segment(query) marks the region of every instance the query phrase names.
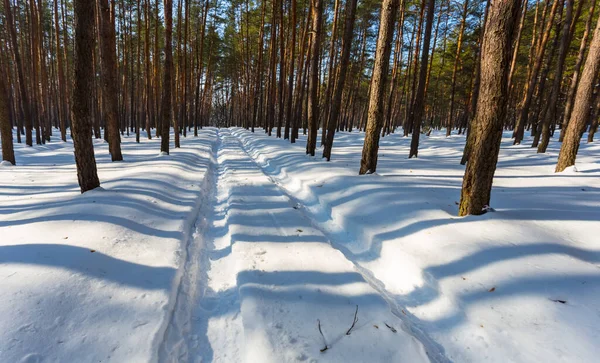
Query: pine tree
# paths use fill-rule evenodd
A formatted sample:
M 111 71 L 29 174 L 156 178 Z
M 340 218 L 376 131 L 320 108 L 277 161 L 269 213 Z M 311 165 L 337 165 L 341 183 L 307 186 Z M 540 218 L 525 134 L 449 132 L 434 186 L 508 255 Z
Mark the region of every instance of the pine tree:
M 92 139 L 93 103 L 93 88 L 94 84 L 93 61 L 93 52 L 95 41 L 93 26 L 96 6 L 95 2 L 87 0 L 74 0 L 75 30 L 75 38 L 74 81 L 72 97 L 72 116 L 73 122 L 72 129 L 76 164 L 79 184 L 82 193 L 91 190 L 100 186 L 97 172 Z
M 593 100 L 593 94 L 594 82 L 598 74 L 600 67 L 600 18 L 596 26 L 582 74 L 580 83 L 577 89 L 572 112 L 565 134 L 559 155 L 555 172 L 562 172 L 568 167 L 574 165 L 581 138 L 588 120 Z
M 164 0 L 165 33 L 165 47 L 164 51 L 165 55 L 165 60 L 163 72 L 163 89 L 161 107 L 162 112 L 161 119 L 162 126 L 161 133 L 161 152 L 169 154 L 169 150 L 170 128 L 172 116 L 172 97 L 171 93 L 172 83 L 172 71 L 173 67 L 172 48 L 172 0 Z
M 476 215 L 485 213 L 485 207 L 489 205 L 493 178 L 497 162 L 506 110 L 508 91 L 507 86 L 510 63 L 513 33 L 518 17 L 521 0 L 507 0 L 503 1 L 493 1 L 490 6 L 488 19 L 482 45 L 481 64 L 481 83 L 478 100 L 476 114 L 473 124 L 474 139 L 463 181 L 459 211 L 460 216 L 471 214 Z
M 385 89 L 387 80 L 395 20 L 396 15 L 398 8 L 398 0 L 383 0 L 381 11 L 380 24 L 376 50 L 375 63 L 371 83 L 371 92 L 369 101 L 368 116 L 359 174 L 369 174 L 376 172 L 378 154 L 379 140 L 384 119 L 384 111 Z

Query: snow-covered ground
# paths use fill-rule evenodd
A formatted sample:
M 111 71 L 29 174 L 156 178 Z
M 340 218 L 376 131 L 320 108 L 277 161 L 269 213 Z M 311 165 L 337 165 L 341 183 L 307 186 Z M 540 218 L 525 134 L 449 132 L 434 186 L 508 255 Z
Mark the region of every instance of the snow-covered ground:
M 210 164 L 216 137 L 216 130 L 204 130 L 199 137 L 186 139 L 186 147 L 172 152 L 170 156 L 159 156 L 159 139 L 135 144 L 135 137 L 125 138 L 123 145 L 124 162 L 111 163 L 106 143 L 97 139 L 95 146 L 102 189 L 80 195 L 75 168 L 72 143 L 56 142 L 30 148 L 16 144 L 17 167 L 0 166 L 0 362 L 142 362 L 154 359 L 157 344 L 167 325 L 173 292 L 179 278 L 178 267 L 184 255 L 180 245 L 188 239 L 197 212 L 202 204 L 203 181 Z
M 332 362 L 484 362 L 594 362 L 600 354 L 600 156 L 600 144 L 581 144 L 576 168 L 557 175 L 553 172 L 559 145 L 553 140 L 547 154 L 539 155 L 526 144 L 513 147 L 508 132 L 503 142 L 492 197 L 493 212 L 479 217 L 456 217 L 464 166 L 459 165 L 464 137 L 423 136 L 418 159 L 407 159 L 410 139 L 397 134 L 382 138 L 377 175 L 357 176 L 364 133 L 337 133 L 331 163 L 304 155 L 305 139 L 302 134 L 297 144 L 241 129 L 206 129 L 196 138 L 182 139 L 182 147 L 168 156 L 158 156 L 158 141 L 124 139 L 124 163 L 110 163 L 104 142 L 96 143 L 102 189 L 79 196 L 71 145 L 58 142 L 31 148 L 16 146 L 18 167 L 0 166 L 0 362 L 43 361 L 278 362 L 307 361 Z M 347 335 L 356 312 L 357 322 Z

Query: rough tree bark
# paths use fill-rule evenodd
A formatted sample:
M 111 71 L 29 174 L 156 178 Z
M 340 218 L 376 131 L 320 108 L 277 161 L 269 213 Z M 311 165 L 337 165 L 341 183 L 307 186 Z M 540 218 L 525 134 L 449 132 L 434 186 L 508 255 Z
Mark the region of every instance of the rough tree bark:
M 538 76 L 542 66 L 547 43 L 551 36 L 551 29 L 553 25 L 555 16 L 559 7 L 562 6 L 564 0 L 555 0 L 551 10 L 550 17 L 547 24 L 546 30 L 543 35 L 537 52 L 535 56 L 535 61 L 529 81 L 526 84 L 524 92 L 524 97 L 522 101 L 518 119 L 516 124 L 514 144 L 518 144 L 522 141 L 525 127 L 527 123 L 531 104 L 538 80 Z
M 463 9 L 460 28 L 457 43 L 457 47 L 453 69 L 451 85 L 450 107 L 448 115 L 446 136 L 450 136 L 453 127 L 454 109 L 455 101 L 456 85 L 456 81 L 462 46 L 464 32 L 465 30 L 466 20 L 468 13 L 468 8 L 469 0 L 464 0 Z
M 32 121 L 29 100 L 27 90 L 27 85 L 24 77 L 23 64 L 21 59 L 14 20 L 12 13 L 12 7 L 9 0 L 4 0 L 4 5 L 6 21 L 9 34 L 10 35 L 11 45 L 15 59 L 21 100 L 21 104 L 23 115 L 25 120 L 26 140 L 26 145 L 32 146 Z
M 375 173 L 377 164 L 379 140 L 384 119 L 384 111 L 385 89 L 388 74 L 395 20 L 399 2 L 398 0 L 383 0 L 381 11 L 380 24 L 375 57 L 375 62 L 371 82 L 371 91 L 369 101 L 367 123 L 359 175 Z
M 594 82 L 600 68 L 600 18 L 596 26 L 582 74 L 580 83 L 577 89 L 572 113 L 566 130 L 564 139 L 560 151 L 555 172 L 562 172 L 568 167 L 574 165 L 579 146 L 580 140 L 585 128 L 589 116 L 593 98 L 593 94 Z
M 507 84 L 510 65 L 512 38 L 518 15 L 521 0 L 504 0 L 491 2 L 486 28 L 482 44 L 481 63 L 481 83 L 473 129 L 474 141 L 464 177 L 459 208 L 459 215 L 463 216 L 471 214 L 476 215 L 485 213 L 485 206 L 489 205 L 493 178 L 497 162 L 508 96 Z
M 93 110 L 92 106 L 93 98 L 94 75 L 93 70 L 93 50 L 95 46 L 94 29 L 90 24 L 94 24 L 94 13 L 96 4 L 92 1 L 86 0 L 74 0 L 75 30 L 74 75 L 74 82 L 72 96 L 72 111 L 74 151 L 80 189 L 82 193 L 91 190 L 100 186 L 97 171 L 93 145 L 91 136 L 92 132 Z
M 337 84 L 334 89 L 333 101 L 331 107 L 327 128 L 327 133 L 324 147 L 323 156 L 329 161 L 331 157 L 331 152 L 333 144 L 334 136 L 340 111 L 342 98 L 347 72 L 352 44 L 352 39 L 354 28 L 357 0 L 348 0 L 346 4 L 346 15 L 344 31 L 342 43 L 342 53 Z
M 581 67 L 584 60 L 587 47 L 587 43 L 589 39 L 589 35 L 591 28 L 596 4 L 596 0 L 592 0 L 587 19 L 579 50 L 577 59 L 574 67 L 573 74 L 569 89 L 567 94 L 565 108 L 562 123 L 561 131 L 559 139 L 562 142 L 564 138 L 564 131 L 565 131 L 572 112 L 574 98 L 580 78 L 579 78 Z
M 555 120 L 558 109 L 558 99 L 561 91 L 562 77 L 565 63 L 572 37 L 570 30 L 570 26 L 573 15 L 574 0 L 567 0 L 566 18 L 563 21 L 563 26 L 560 43 L 559 53 L 551 92 L 547 106 L 547 110 L 541 126 L 541 143 L 539 143 L 537 150 L 538 153 L 545 153 L 550 139 L 550 126 Z M 537 139 L 540 135 L 535 135 Z
M 123 160 L 120 145 L 118 110 L 117 68 L 116 59 L 116 39 L 115 30 L 111 20 L 111 11 L 108 0 L 99 0 L 100 17 L 101 51 L 102 84 L 104 112 L 108 137 L 109 147 L 109 151 L 113 161 L 119 161 Z
M 413 132 L 411 142 L 411 146 L 409 154 L 409 158 L 418 157 L 418 150 L 421 124 L 424 112 L 425 102 L 425 86 L 427 74 L 429 52 L 433 21 L 433 17 L 435 9 L 435 0 L 428 0 L 426 23 L 423 38 L 423 48 L 421 56 L 421 60 L 418 85 L 415 96 L 413 98 L 414 100 L 410 116 L 411 120 L 409 123 L 413 125 Z
M 172 0 L 164 0 L 165 33 L 165 47 L 164 51 L 165 55 L 165 61 L 163 73 L 163 89 L 161 105 L 161 128 L 161 152 L 169 154 L 169 149 L 170 127 L 172 116 L 172 97 L 171 93 L 172 83 L 172 70 L 173 66 L 172 45 Z
M 318 128 L 319 104 L 318 100 L 319 82 L 319 72 L 320 42 L 322 29 L 321 22 L 322 24 L 323 0 L 312 0 L 312 33 L 310 49 L 311 54 L 310 59 L 310 74 L 308 88 L 308 105 L 307 109 L 308 117 L 308 126 L 309 130 L 307 140 L 306 153 L 314 157 L 315 153 Z
M 8 90 L 4 77 L 0 77 L 0 140 L 2 144 L 2 160 L 7 161 L 14 165 L 16 164 L 13 146 L 12 127 L 9 115 Z

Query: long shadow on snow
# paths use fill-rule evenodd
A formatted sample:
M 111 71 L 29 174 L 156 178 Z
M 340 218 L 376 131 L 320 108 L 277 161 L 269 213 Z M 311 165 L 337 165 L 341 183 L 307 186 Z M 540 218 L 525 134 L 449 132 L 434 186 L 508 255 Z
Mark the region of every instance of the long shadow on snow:
M 410 174 L 403 177 L 383 178 L 375 176 L 346 176 L 328 179 L 320 186 L 303 186 L 310 190 L 308 207 L 325 208 L 325 213 L 312 216 L 321 224 L 331 220 L 332 207 L 352 202 L 368 195 L 369 205 L 360 207 L 358 211 L 350 214 L 343 227 L 348 230 L 354 230 L 360 238 L 362 232 L 353 227 L 352 220 L 360 220 L 363 224 L 365 216 L 376 215 L 375 225 L 381 225 L 414 218 L 415 210 L 420 211 L 430 210 L 440 212 L 448 217 L 422 220 L 411 222 L 397 229 L 376 234 L 369 248 L 361 253 L 353 253 L 344 246 L 340 246 L 349 257 L 361 261 L 371 261 L 379 258 L 383 242 L 405 237 L 420 231 L 444 225 L 484 220 L 553 221 L 560 215 L 560 220 L 585 221 L 595 222 L 600 219 L 600 211 L 591 205 L 590 200 L 600 200 L 600 189 L 587 186 L 578 199 L 555 197 L 562 194 L 571 196 L 577 186 L 555 187 L 503 187 L 494 189 L 493 204 L 501 211 L 478 217 L 455 218 L 445 210 L 445 204 L 459 195 L 461 178 L 449 174 L 437 181 L 435 176 L 426 176 L 428 184 L 438 184 L 435 195 L 447 201 L 432 200 L 431 195 L 424 194 L 421 182 L 425 178 Z M 426 285 L 404 296 L 395 296 L 395 300 L 410 306 L 423 305 L 440 297 L 439 280 L 478 269 L 491 264 L 527 256 L 555 254 L 566 256 L 596 265 L 600 260 L 600 251 L 567 246 L 552 242 L 535 244 L 515 245 L 487 248 L 447 263 L 426 268 L 422 274 L 431 277 Z M 485 289 L 465 292 L 456 296 L 463 304 L 461 311 L 432 321 L 424 321 L 414 316 L 409 317 L 420 326 L 429 326 L 434 330 L 449 330 L 464 322 L 466 307 L 481 301 L 505 297 L 527 295 L 547 297 L 551 294 L 560 294 L 570 290 L 572 295 L 583 294 L 590 289 L 600 289 L 600 275 L 578 274 L 572 275 L 558 274 L 556 275 L 535 277 L 527 276 L 498 284 L 495 293 L 491 294 Z M 300 156 L 295 148 L 287 146 L 283 152 L 269 143 L 267 138 L 256 137 L 244 146 L 256 157 L 261 155 L 265 172 L 284 183 L 292 181 L 285 170 L 311 170 L 318 161 Z M 394 213 L 389 213 L 390 205 L 401 205 L 405 199 L 414 201 L 415 195 L 419 196 L 418 208 L 394 209 Z M 342 161 L 328 164 L 328 169 L 339 169 L 347 173 L 345 162 L 352 159 L 342 156 Z M 535 202 L 540 209 L 515 208 L 515 204 L 528 205 Z M 341 191 L 346 192 L 344 197 L 332 198 L 328 196 Z M 531 157 L 531 165 L 538 165 L 541 157 Z M 398 161 L 387 165 L 395 169 L 405 161 Z M 447 167 L 446 163 L 457 158 L 449 156 L 440 167 Z M 550 157 L 541 156 L 545 163 L 551 164 Z M 512 159 L 503 166 L 518 165 Z M 321 199 L 329 202 L 321 204 Z M 385 209 L 388 213 L 379 213 Z M 355 179 L 348 183 L 348 178 Z M 538 177 L 528 175 L 522 177 Z
M 47 266 L 63 269 L 101 280 L 105 280 L 124 285 L 145 289 L 168 289 L 176 271 L 171 267 L 154 267 L 121 260 L 96 251 L 92 253 L 89 249 L 70 245 L 54 244 L 24 244 L 22 245 L 14 245 L 0 246 L 0 264 L 18 264 Z

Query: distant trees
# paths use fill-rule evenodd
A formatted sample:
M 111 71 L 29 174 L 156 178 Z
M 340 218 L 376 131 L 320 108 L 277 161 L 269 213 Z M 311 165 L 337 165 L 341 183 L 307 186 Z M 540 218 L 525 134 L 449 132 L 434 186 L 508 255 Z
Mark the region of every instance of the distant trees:
M 446 135 L 468 133 L 461 164 L 468 164 L 480 135 L 476 121 L 484 117 L 478 108 L 482 85 L 482 62 L 490 0 L 435 1 L 375 0 L 274 0 L 253 2 L 249 0 L 94 0 L 96 14 L 87 25 L 92 34 L 91 80 L 89 113 L 80 114 L 77 126 L 69 110 L 82 103 L 82 94 L 75 98 L 74 86 L 87 87 L 76 66 L 74 0 L 2 0 L 0 10 L 0 60 L 7 96 L 5 101 L 11 134 L 16 126 L 16 143 L 44 143 L 50 140 L 54 129 L 60 130 L 60 138 L 67 142 L 70 126 L 79 148 L 91 138 L 105 137 L 113 161 L 122 160 L 120 140 L 134 132 L 137 143 L 143 130 L 151 140 L 153 131 L 161 138 L 161 152 L 169 153 L 171 131 L 177 148 L 194 128 L 194 136 L 205 125 L 238 126 L 262 131 L 296 142 L 301 131 L 306 136 L 306 154 L 316 155 L 320 133 L 323 157 L 329 160 L 335 157 L 333 142 L 337 131 L 366 131 L 359 173 L 375 173 L 380 139 L 402 127 L 403 135 L 412 137 L 408 157 L 418 157 L 421 135 L 445 128 Z M 505 115 L 500 128 L 512 132 L 515 144 L 521 144 L 531 131 L 532 146 L 545 153 L 556 133 L 565 139 L 559 165 L 573 163 L 583 131 L 589 130 L 588 141 L 593 141 L 600 113 L 600 90 L 594 86 L 596 75 L 590 76 L 596 56 L 589 42 L 596 19 L 596 0 L 526 0 L 521 4 L 510 42 Z M 81 126 L 92 128 L 83 141 Z M 487 114 L 486 119 L 497 127 L 497 119 Z M 496 64 L 496 72 L 503 74 L 505 70 Z M 483 169 L 488 163 L 472 162 Z

